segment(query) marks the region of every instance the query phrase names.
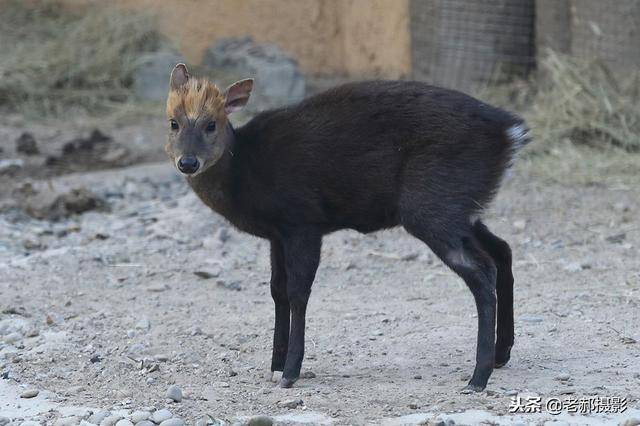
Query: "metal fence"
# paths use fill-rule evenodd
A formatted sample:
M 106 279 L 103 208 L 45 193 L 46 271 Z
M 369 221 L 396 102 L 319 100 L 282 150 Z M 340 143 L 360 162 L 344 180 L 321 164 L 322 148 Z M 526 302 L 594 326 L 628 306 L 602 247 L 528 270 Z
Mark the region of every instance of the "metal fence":
M 549 48 L 584 59 L 598 58 L 608 64 L 614 71 L 640 67 L 640 0 L 410 0 L 410 28 L 413 77 L 440 85 L 469 91 L 490 82 L 498 82 L 502 79 L 526 75 L 536 68 L 537 63 Z
M 535 0 L 410 0 L 410 26 L 414 77 L 422 80 L 426 80 L 438 85 L 467 90 L 485 82 L 497 75 L 524 75 L 535 66 L 535 45 L 534 40 Z

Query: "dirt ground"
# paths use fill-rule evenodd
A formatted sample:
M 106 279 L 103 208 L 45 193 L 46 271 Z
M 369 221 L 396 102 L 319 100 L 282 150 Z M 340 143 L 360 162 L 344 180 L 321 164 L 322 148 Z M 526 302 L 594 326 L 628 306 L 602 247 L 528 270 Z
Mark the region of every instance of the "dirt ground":
M 279 423 L 338 424 L 615 424 L 640 416 L 640 166 L 613 176 L 598 176 L 587 181 L 545 179 L 536 171 L 541 158 L 518 163 L 486 218 L 491 229 L 511 243 L 514 254 L 516 342 L 509 365 L 493 373 L 485 392 L 471 395 L 460 394 L 474 367 L 476 316 L 472 296 L 460 279 L 442 265 L 424 245 L 399 229 L 366 235 L 342 231 L 326 237 L 308 312 L 304 377 L 291 389 L 280 389 L 263 377 L 269 366 L 274 313 L 269 291 L 268 243 L 239 233 L 203 206 L 167 161 L 96 171 L 86 171 L 30 181 L 38 194 L 68 188 L 87 188 L 105 204 L 101 208 L 52 220 L 30 218 L 15 200 L 30 174 L 1 175 L 0 269 L 0 424 L 76 424 L 101 409 L 124 418 L 137 410 L 152 412 L 165 407 L 189 424 L 210 414 L 209 424 L 240 423 L 254 415 L 270 415 Z M 627 410 L 621 414 L 558 415 L 509 413 L 509 404 L 516 395 L 565 398 L 598 396 L 627 398 Z M 164 392 L 173 383 L 185 394 L 181 402 L 167 402 Z M 157 147 L 146 158 L 161 159 L 161 131 L 148 133 Z M 127 147 L 127 137 L 136 138 L 136 132 L 116 131 L 113 137 Z M 2 147 L 12 146 L 15 129 L 4 129 Z M 582 168 L 585 158 L 573 158 L 567 168 Z M 34 399 L 19 396 L 30 388 L 40 391 Z M 14 154 L 9 147 L 0 159 Z

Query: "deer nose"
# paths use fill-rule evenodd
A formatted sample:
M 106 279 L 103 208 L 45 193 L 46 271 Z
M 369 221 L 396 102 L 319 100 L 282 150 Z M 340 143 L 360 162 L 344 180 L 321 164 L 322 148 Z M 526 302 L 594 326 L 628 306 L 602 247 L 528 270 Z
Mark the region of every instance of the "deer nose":
M 198 159 L 194 156 L 183 156 L 177 161 L 178 168 L 182 173 L 187 174 L 193 174 L 199 169 L 200 165 Z

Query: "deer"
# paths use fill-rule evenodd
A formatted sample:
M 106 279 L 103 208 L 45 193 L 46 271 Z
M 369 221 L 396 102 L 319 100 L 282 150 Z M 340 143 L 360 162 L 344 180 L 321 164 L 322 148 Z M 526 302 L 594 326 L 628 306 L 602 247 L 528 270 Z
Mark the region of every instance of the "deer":
M 423 82 L 382 80 L 348 83 L 309 97 L 296 104 L 260 112 L 243 125 L 234 127 L 228 117 L 247 105 L 253 88 L 253 79 L 240 80 L 221 91 L 210 79 L 193 77 L 182 62 L 171 71 L 167 103 L 168 137 L 165 149 L 171 161 L 203 203 L 241 231 L 270 242 L 270 290 L 275 310 L 270 376 L 280 375 L 278 386 L 288 389 L 298 380 L 304 356 L 306 309 L 321 256 L 322 236 L 344 229 L 367 233 L 399 226 L 428 246 L 437 257 L 466 283 L 474 298 L 477 311 L 477 337 L 475 370 L 463 393 L 483 391 L 493 370 L 508 363 L 514 341 L 512 252 L 508 243 L 491 232 L 481 219 L 518 151 L 530 141 L 529 130 L 522 118 L 457 91 L 436 87 Z

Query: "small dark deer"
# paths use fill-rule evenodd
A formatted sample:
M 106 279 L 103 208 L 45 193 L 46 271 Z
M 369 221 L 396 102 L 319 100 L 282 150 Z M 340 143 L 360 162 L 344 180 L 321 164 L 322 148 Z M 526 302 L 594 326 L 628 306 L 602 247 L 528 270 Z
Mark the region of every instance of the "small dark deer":
M 475 299 L 478 317 L 476 368 L 466 390 L 483 390 L 494 368 L 508 362 L 514 340 L 513 303 L 513 282 L 510 245 L 490 232 L 479 217 L 493 197 L 516 151 L 528 142 L 527 129 L 522 119 L 460 93 L 417 82 L 379 81 L 346 84 L 309 98 L 296 105 L 263 112 L 241 127 L 234 130 L 227 116 L 246 105 L 253 86 L 253 79 L 238 81 L 222 93 L 210 81 L 191 77 L 184 64 L 178 64 L 171 74 L 167 108 L 169 131 L 166 151 L 202 201 L 242 231 L 271 241 L 271 292 L 275 305 L 275 324 L 271 371 L 283 372 L 279 386 L 290 387 L 298 379 L 304 354 L 305 313 L 320 256 L 323 235 L 346 228 L 365 233 L 400 225 L 428 245 L 439 258 L 465 281 Z

